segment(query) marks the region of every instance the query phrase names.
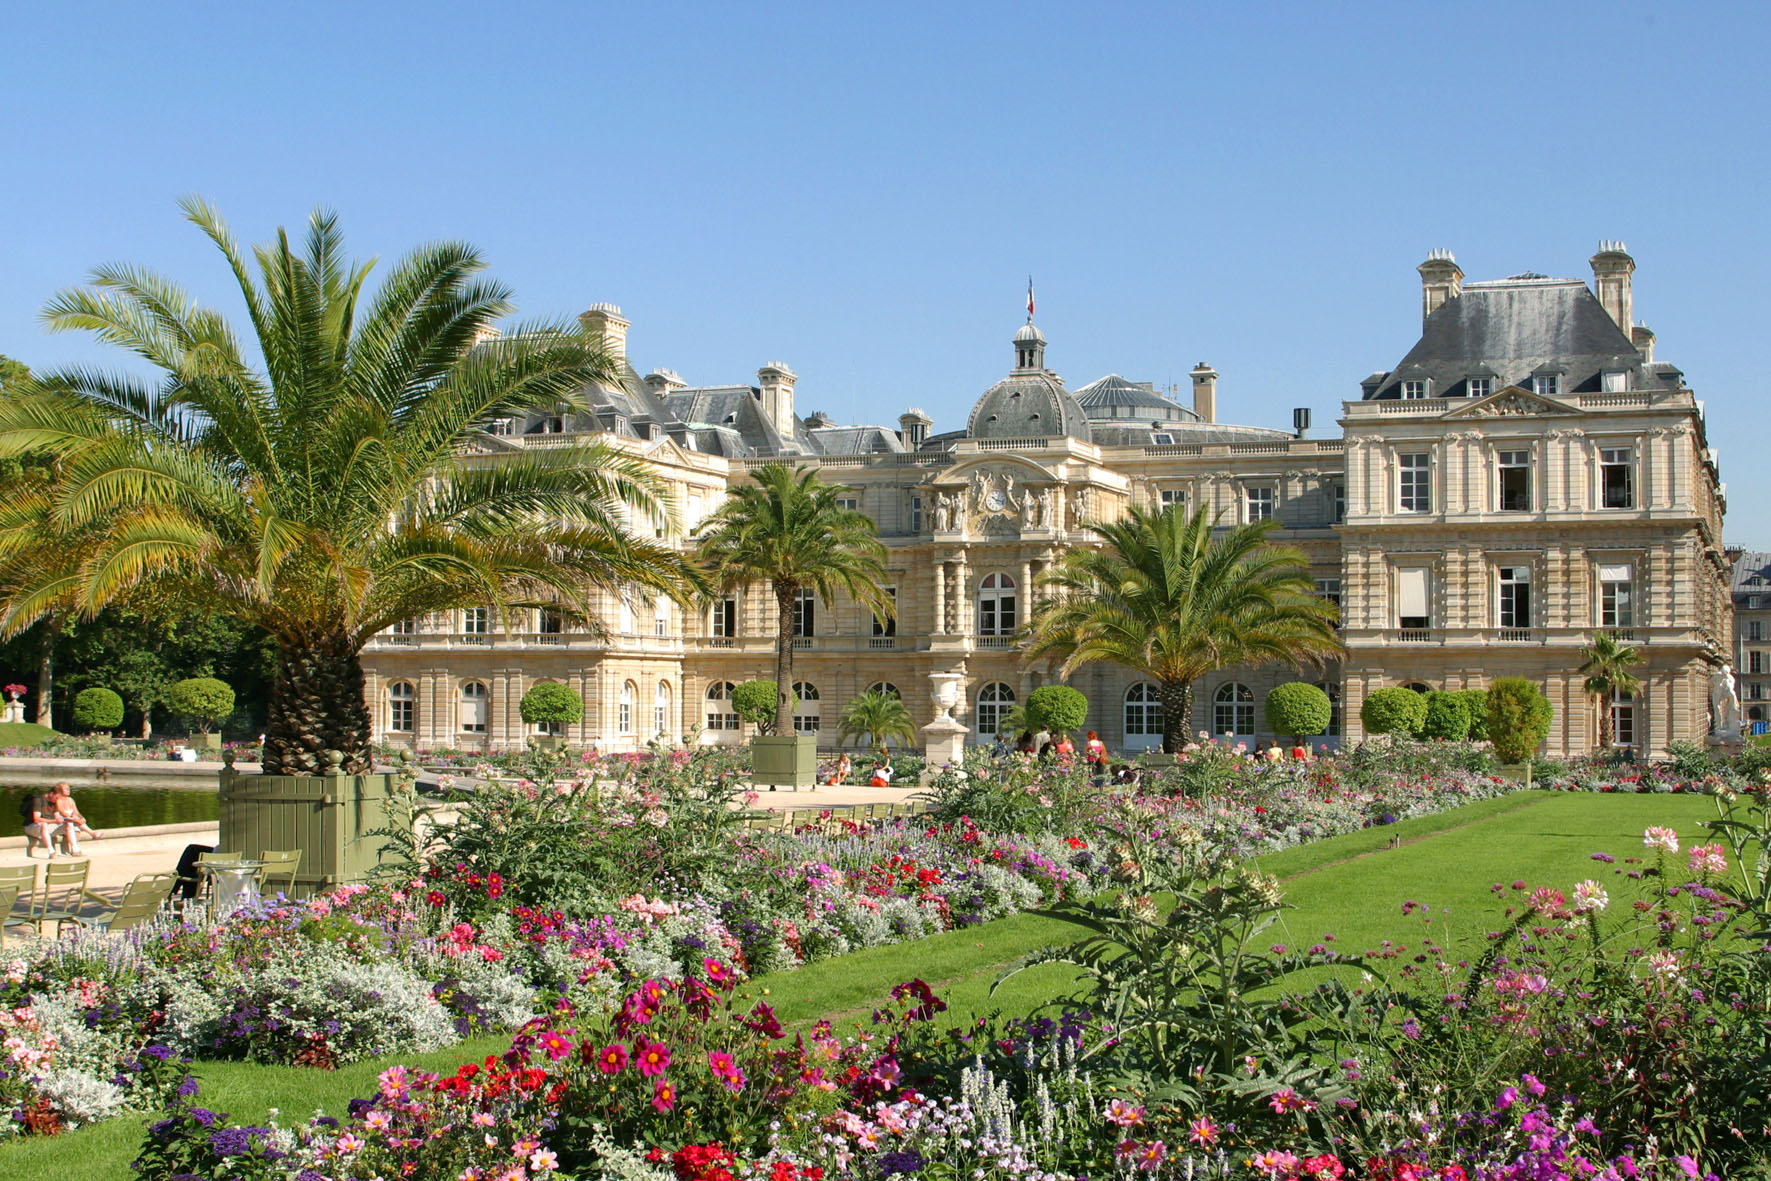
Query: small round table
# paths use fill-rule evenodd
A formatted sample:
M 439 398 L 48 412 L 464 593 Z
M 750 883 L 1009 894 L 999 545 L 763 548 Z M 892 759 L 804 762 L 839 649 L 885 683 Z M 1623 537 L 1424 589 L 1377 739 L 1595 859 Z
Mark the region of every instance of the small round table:
M 259 873 L 269 863 L 257 860 L 243 860 L 232 862 L 211 862 L 199 864 L 198 868 L 211 877 L 211 914 L 217 920 L 223 919 L 241 909 L 256 906 L 262 899 L 257 887 Z

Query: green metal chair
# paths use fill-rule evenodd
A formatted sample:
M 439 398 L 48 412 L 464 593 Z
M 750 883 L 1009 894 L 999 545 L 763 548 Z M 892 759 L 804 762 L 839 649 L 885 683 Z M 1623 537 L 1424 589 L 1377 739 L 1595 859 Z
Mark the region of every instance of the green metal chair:
M 40 928 L 27 915 L 13 913 L 22 886 L 15 877 L 0 882 L 0 948 L 4 948 L 5 932 L 7 928 L 24 928 L 34 937 L 40 937 Z M 32 896 L 34 891 L 34 876 L 29 883 Z M 27 895 L 27 910 L 30 903 Z
M 261 852 L 258 859 L 266 863 L 259 873 L 260 891 L 265 893 L 275 878 L 284 878 L 284 884 L 281 890 L 285 897 L 293 897 L 298 869 L 302 858 L 302 849 L 280 851 L 266 850 Z
M 109 899 L 87 888 L 91 863 L 88 859 L 70 862 L 46 864 L 43 868 L 43 884 L 32 917 L 37 924 L 52 921 L 77 920 L 82 907 L 88 900 L 97 902 L 101 907 L 110 907 Z
M 175 873 L 141 874 L 131 882 L 114 910 L 94 916 L 68 914 L 57 918 L 58 938 L 67 924 L 105 929 L 110 932 L 126 930 L 151 920 L 169 900 L 177 880 Z

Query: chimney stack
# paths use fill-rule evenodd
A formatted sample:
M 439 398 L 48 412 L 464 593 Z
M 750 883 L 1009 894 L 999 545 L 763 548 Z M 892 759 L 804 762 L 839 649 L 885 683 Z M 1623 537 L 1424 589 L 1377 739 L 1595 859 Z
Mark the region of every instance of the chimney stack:
M 1654 359 L 1655 334 L 1647 325 L 1637 323 L 1631 330 L 1631 341 L 1642 356 L 1644 364 L 1652 364 Z
M 1193 387 L 1193 409 L 1203 422 L 1216 423 L 1216 385 L 1219 374 L 1202 360 L 1191 372 Z
M 911 407 L 899 417 L 901 441 L 908 450 L 914 451 L 926 440 L 932 421 L 920 408 Z
M 1460 294 L 1464 274 L 1457 264 L 1451 251 L 1447 249 L 1434 249 L 1417 269 L 1421 276 L 1423 287 L 1423 328 L 1426 319 L 1439 307 Z
M 625 363 L 627 359 L 627 332 L 632 323 L 622 316 L 620 308 L 615 304 L 599 302 L 592 304 L 588 310 L 580 315 L 580 321 L 591 335 L 601 338 L 603 346 L 615 360 Z
M 1595 293 L 1599 301 L 1624 333 L 1633 337 L 1632 298 L 1632 274 L 1636 265 L 1621 241 L 1602 241 L 1598 252 L 1590 260 L 1594 278 Z
M 770 362 L 758 371 L 764 412 L 784 439 L 792 439 L 795 432 L 794 388 L 797 381 L 797 374 L 783 362 Z
M 665 398 L 679 390 L 685 388 L 686 384 L 679 374 L 670 369 L 658 368 L 647 374 L 643 381 L 648 390 L 657 397 Z

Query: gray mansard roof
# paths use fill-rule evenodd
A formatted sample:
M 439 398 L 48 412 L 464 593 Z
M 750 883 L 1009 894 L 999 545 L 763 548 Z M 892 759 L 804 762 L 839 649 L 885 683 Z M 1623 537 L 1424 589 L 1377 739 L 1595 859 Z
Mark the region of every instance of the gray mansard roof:
M 966 437 L 988 439 L 1030 439 L 1068 436 L 1087 442 L 1093 438 L 1085 412 L 1056 376 L 1047 371 L 1018 370 L 986 391 L 974 406 L 966 428 Z
M 1747 594 L 1771 595 L 1771 553 L 1761 552 L 1743 552 L 1735 557 L 1732 573 L 1732 593 L 1737 600 Z
M 1427 380 L 1429 397 L 1467 397 L 1469 377 L 1493 377 L 1496 389 L 1513 384 L 1529 387 L 1533 373 L 1560 372 L 1562 394 L 1599 391 L 1604 371 L 1626 371 L 1630 390 L 1678 389 L 1681 377 L 1675 366 L 1646 364 L 1627 334 L 1581 280 L 1522 276 L 1505 280 L 1467 284 L 1427 317 L 1421 338 L 1393 371 L 1373 375 L 1365 381 L 1367 400 L 1398 398 L 1403 380 Z

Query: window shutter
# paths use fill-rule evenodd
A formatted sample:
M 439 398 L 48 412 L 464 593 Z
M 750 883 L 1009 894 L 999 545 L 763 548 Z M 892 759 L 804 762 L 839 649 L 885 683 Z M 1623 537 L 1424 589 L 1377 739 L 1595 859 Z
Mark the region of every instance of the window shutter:
M 1405 568 L 1398 571 L 1399 604 L 1398 617 L 1429 617 L 1428 601 L 1429 597 L 1429 570 L 1422 568 Z

